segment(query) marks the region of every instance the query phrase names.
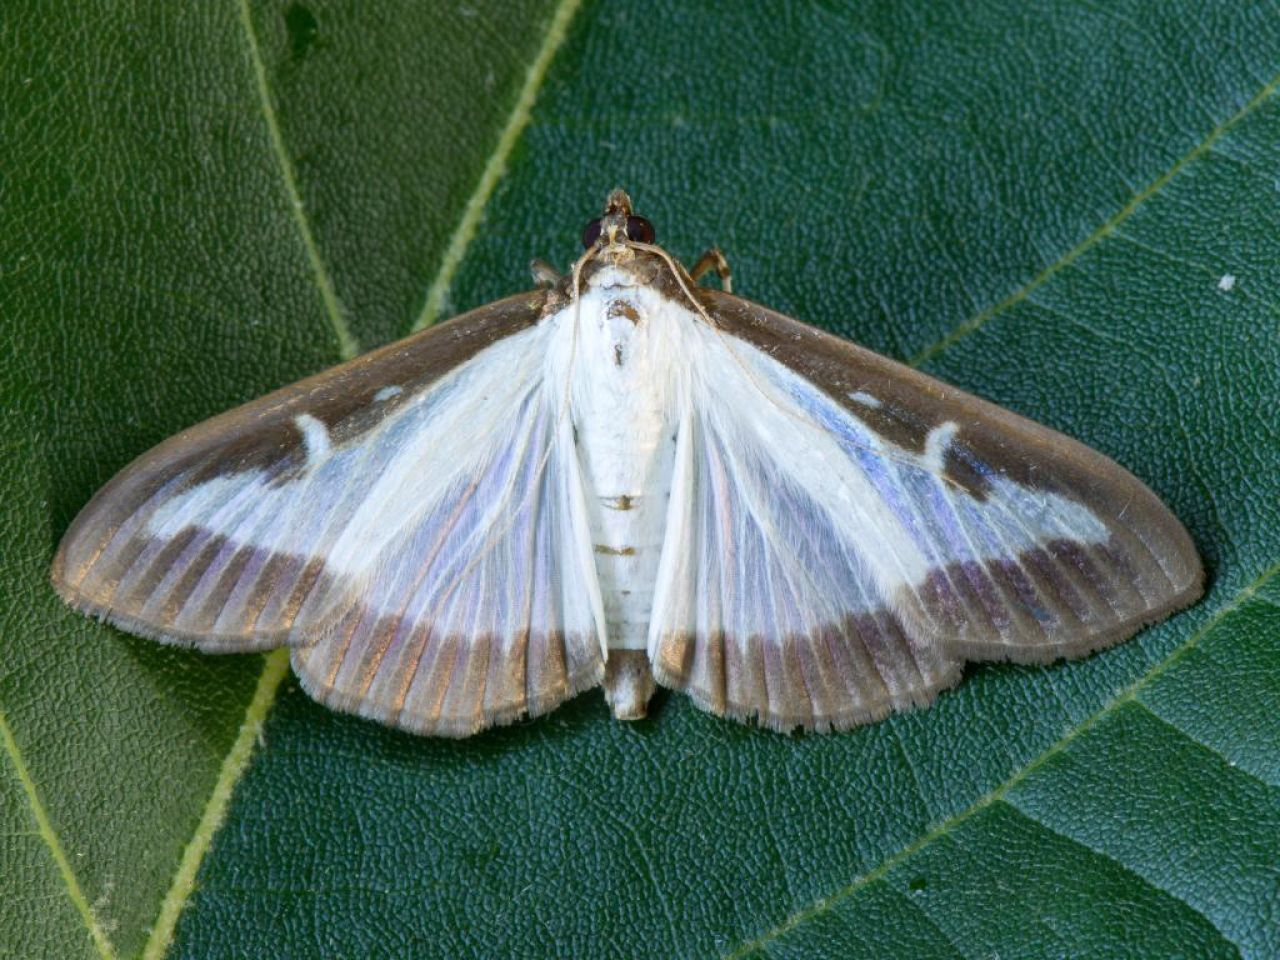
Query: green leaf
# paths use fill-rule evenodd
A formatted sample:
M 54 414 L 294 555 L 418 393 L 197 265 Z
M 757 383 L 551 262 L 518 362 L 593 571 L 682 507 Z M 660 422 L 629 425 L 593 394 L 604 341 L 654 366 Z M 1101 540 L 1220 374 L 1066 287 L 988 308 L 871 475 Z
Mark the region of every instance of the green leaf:
M 853 10 L 759 4 L 551 3 L 508 8 L 312 2 L 89 7 L 20 2 L 0 20 L 0 205 L 0 325 L 9 357 L 0 373 L 0 529 L 5 577 L 0 599 L 0 955 L 140 956 L 224 956 L 1276 956 L 1280 949 L 1280 320 L 1280 11 L 1274 3 L 866 3 Z M 353 340 L 367 349 L 436 316 L 526 287 L 528 258 L 571 259 L 583 224 L 612 186 L 626 185 L 668 249 L 689 261 L 712 242 L 726 249 L 743 294 L 848 336 L 1085 440 L 1146 479 L 1190 527 L 1211 572 L 1205 601 L 1115 650 L 1053 669 L 983 666 L 932 708 L 839 736 L 784 737 L 714 719 L 671 695 L 638 725 L 614 723 L 594 692 L 548 717 L 458 743 L 417 739 L 322 710 L 285 680 L 279 657 L 204 657 L 131 638 L 63 610 L 44 580 L 57 537 L 94 490 L 129 459 L 181 427 L 337 360 Z

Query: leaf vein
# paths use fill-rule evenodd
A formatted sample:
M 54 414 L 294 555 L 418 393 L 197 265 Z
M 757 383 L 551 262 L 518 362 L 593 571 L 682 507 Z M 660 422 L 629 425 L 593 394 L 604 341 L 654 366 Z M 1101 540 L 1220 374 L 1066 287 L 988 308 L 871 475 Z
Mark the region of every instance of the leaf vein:
M 163 957 L 172 939 L 179 918 L 194 888 L 196 875 L 226 813 L 234 788 L 244 773 L 266 716 L 275 700 L 280 685 L 288 671 L 288 652 L 280 649 L 267 657 L 254 694 L 248 705 L 237 736 L 226 756 L 193 836 L 187 844 L 142 954 L 144 960 Z M 348 326 L 326 266 L 320 255 L 297 186 L 296 173 L 283 139 L 248 1 L 238 0 L 237 8 L 262 113 L 289 205 L 330 325 L 337 339 L 341 359 L 350 359 L 360 354 L 362 349 Z
M 1162 660 L 1154 664 L 1131 685 L 1118 693 L 1091 715 L 1068 730 L 1066 734 L 1011 775 L 994 789 L 884 860 L 878 865 L 827 896 L 821 897 L 793 913 L 783 921 L 725 955 L 722 960 L 742 960 L 812 919 L 823 914 L 864 887 L 888 874 L 891 870 L 934 842 L 947 836 L 957 827 L 995 803 L 1003 800 L 1010 791 L 1121 706 L 1136 699 L 1141 690 L 1192 650 L 1229 615 L 1248 601 L 1280 572 L 1280 560 L 1263 571 L 1220 607 L 1200 628 Z
M 1037 817 L 1022 807 L 1006 800 L 1006 804 L 1020 815 L 1044 831 L 1086 851 L 1090 854 L 1114 864 L 1140 884 L 1180 904 L 1201 920 L 1217 934 L 1224 944 L 1233 948 L 1237 957 L 1241 955 L 1239 946 L 1201 909 L 1171 890 L 1156 882 L 1151 878 L 1118 859 L 1108 851 L 1097 848 Z
M 643 868 L 644 878 L 652 888 L 654 897 L 661 909 L 666 922 L 673 950 L 678 948 L 680 942 L 679 927 L 671 910 L 665 886 L 661 881 L 647 846 L 633 822 L 619 815 L 614 809 L 583 792 L 581 786 L 570 778 L 557 771 L 552 775 L 570 791 L 577 793 L 590 805 L 598 810 L 618 827 L 619 831 L 631 839 L 639 865 Z
M 113 960 L 117 955 L 105 931 L 81 888 L 52 823 L 11 728 L 4 713 L 0 710 L 0 736 L 26 798 L 37 827 L 36 831 L 47 847 L 67 889 L 68 896 L 81 916 L 100 956 L 106 960 Z
M 443 310 L 454 278 L 478 227 L 488 200 L 505 172 L 508 159 L 530 121 L 533 106 L 542 87 L 550 65 L 565 38 L 570 24 L 580 5 L 580 0 L 560 0 L 552 17 L 542 43 L 529 68 L 513 109 L 466 205 L 461 219 L 450 238 L 436 275 L 429 287 L 423 309 L 411 327 L 410 332 L 422 330 L 436 322 Z
M 160 960 L 167 952 L 179 918 L 195 887 L 196 876 L 218 830 L 224 820 L 234 789 L 246 770 L 255 745 L 259 740 L 266 715 L 276 698 L 279 687 L 289 670 L 289 654 L 287 649 L 278 649 L 267 656 L 254 694 L 246 710 L 236 738 L 223 761 L 213 788 L 202 812 L 197 827 L 185 849 L 142 954 L 143 960 Z
M 260 105 L 293 219 L 297 228 L 330 324 L 337 339 L 342 358 L 350 359 L 361 353 L 361 347 L 348 326 L 332 282 L 315 241 L 297 185 L 296 173 L 284 141 L 247 0 L 238 0 L 238 8 Z
M 1047 266 L 1011 294 L 960 324 L 941 338 L 923 349 L 906 362 L 914 367 L 924 364 L 983 327 L 986 323 L 1020 303 L 1062 270 L 1070 266 L 1085 253 L 1111 234 L 1141 208 L 1146 201 L 1156 195 L 1188 166 L 1205 154 L 1224 136 L 1272 96 L 1280 86 L 1280 75 L 1277 75 L 1241 108 L 1211 129 L 1208 135 L 1128 201 L 1125 205 L 1076 245 Z
M 888 883 L 884 883 L 884 887 L 892 893 L 896 899 L 915 915 L 925 926 L 932 931 L 949 947 L 954 951 L 954 955 L 962 960 L 972 960 L 972 955 L 962 948 L 951 933 L 940 925 L 921 903 L 915 901 L 906 893 Z
M 1154 706 L 1141 698 L 1135 698 L 1134 705 L 1163 727 L 1167 728 L 1197 748 L 1206 752 L 1229 768 L 1232 774 L 1238 774 L 1253 784 L 1260 787 L 1269 795 L 1276 793 L 1277 787 L 1251 771 L 1239 766 L 1236 762 L 1219 748 L 1196 736 L 1156 710 Z

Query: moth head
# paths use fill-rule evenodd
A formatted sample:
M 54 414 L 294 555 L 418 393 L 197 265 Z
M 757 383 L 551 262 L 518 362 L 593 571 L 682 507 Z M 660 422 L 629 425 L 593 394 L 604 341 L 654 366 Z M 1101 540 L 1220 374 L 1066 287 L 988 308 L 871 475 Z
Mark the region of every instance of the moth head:
M 630 241 L 652 244 L 655 238 L 655 231 L 650 221 L 633 213 L 631 202 L 626 192 L 620 188 L 612 191 L 606 200 L 603 215 L 587 224 L 582 239 L 584 247 L 588 250 L 601 246 L 609 246 Z

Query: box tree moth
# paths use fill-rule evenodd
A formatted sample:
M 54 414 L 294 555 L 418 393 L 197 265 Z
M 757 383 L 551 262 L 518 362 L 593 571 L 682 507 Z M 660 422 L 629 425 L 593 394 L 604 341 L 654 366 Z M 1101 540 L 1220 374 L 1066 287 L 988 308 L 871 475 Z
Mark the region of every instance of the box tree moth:
M 617 718 L 641 718 L 656 683 L 685 692 L 704 710 L 776 729 L 842 730 L 930 700 L 959 680 L 965 661 L 1049 662 L 1111 646 L 1199 597 L 1203 569 L 1186 530 L 1147 487 L 1114 462 L 1073 440 L 845 341 L 731 294 L 727 262 L 713 249 L 688 271 L 654 242 L 654 230 L 619 189 L 584 233 L 585 251 L 565 277 L 535 261 L 540 288 L 487 305 L 190 428 L 140 457 L 103 488 L 73 521 L 55 557 L 51 579 L 66 602 L 132 633 L 213 653 L 287 646 L 304 690 L 324 704 L 419 733 L 459 737 L 545 711 L 600 683 Z M 699 286 L 699 276 L 715 271 L 723 289 Z

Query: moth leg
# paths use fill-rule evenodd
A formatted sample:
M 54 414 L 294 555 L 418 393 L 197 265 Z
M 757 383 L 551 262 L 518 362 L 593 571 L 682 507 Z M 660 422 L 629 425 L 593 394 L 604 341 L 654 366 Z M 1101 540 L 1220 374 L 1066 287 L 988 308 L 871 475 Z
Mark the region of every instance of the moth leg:
M 727 260 L 722 252 L 716 247 L 711 247 L 702 254 L 690 269 L 690 276 L 695 282 L 710 271 L 714 271 L 720 278 L 722 289 L 726 292 L 731 292 L 731 269 Z
M 535 284 L 549 288 L 555 287 L 563 277 L 556 268 L 546 261 L 535 257 L 530 263 L 530 270 Z

